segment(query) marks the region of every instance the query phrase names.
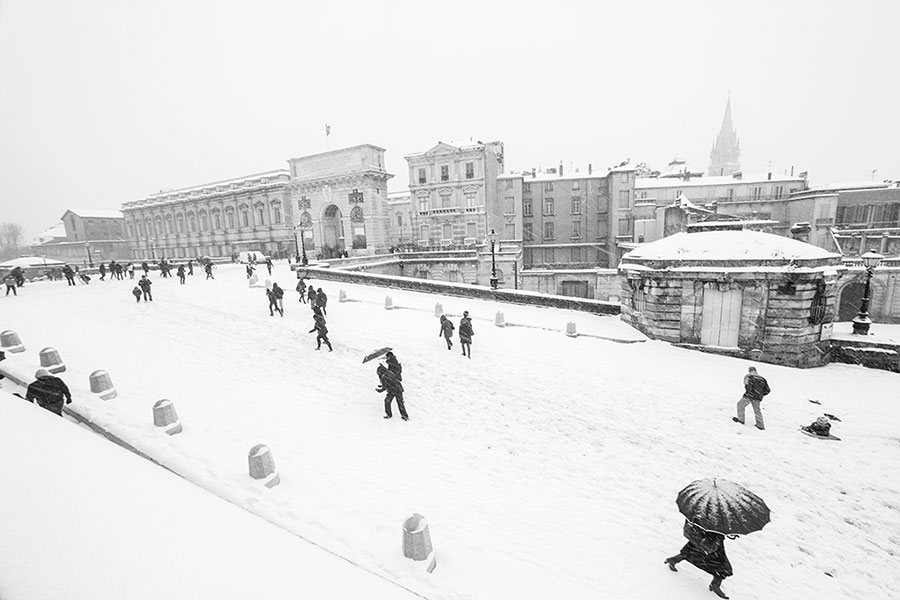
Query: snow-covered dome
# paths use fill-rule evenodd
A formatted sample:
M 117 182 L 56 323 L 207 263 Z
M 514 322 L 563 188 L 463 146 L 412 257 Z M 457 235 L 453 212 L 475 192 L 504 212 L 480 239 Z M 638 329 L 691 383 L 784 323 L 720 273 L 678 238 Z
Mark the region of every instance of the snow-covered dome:
M 654 242 L 643 245 L 626 254 L 622 259 L 623 263 L 671 262 L 683 265 L 689 263 L 740 265 L 766 265 L 771 266 L 791 264 L 809 266 L 840 263 L 840 255 L 829 252 L 819 247 L 787 237 L 756 231 L 746 230 L 732 231 L 708 231 L 688 233 L 678 233 Z

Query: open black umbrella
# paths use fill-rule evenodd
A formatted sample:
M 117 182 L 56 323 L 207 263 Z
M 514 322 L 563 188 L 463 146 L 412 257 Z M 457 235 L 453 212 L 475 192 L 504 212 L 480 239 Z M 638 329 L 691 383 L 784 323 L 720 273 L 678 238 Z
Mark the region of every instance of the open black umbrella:
M 362 362 L 365 363 L 382 356 L 393 349 L 390 347 L 384 347 L 379 349 L 378 349 L 371 352 L 363 358 Z
M 762 499 L 739 484 L 723 479 L 714 478 L 694 481 L 679 492 L 676 502 L 680 511 L 688 520 L 706 530 L 726 535 L 746 534 L 761 530 L 770 521 L 770 510 Z

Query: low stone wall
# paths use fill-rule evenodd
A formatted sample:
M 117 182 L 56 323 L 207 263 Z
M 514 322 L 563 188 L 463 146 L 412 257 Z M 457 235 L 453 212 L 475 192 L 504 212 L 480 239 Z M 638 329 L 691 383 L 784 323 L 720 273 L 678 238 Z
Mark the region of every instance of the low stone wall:
M 304 270 L 311 279 L 317 279 L 415 291 L 420 292 L 480 299 L 516 304 L 550 307 L 609 315 L 619 314 L 619 304 L 588 299 L 557 296 L 519 290 L 502 289 L 494 290 L 484 287 L 412 278 L 383 275 L 338 269 L 308 267 Z
M 852 340 L 832 339 L 830 343 L 831 349 L 831 362 L 862 365 L 867 367 L 900 373 L 900 346 L 886 344 Z
M 520 284 L 520 289 L 557 295 L 589 298 L 599 300 L 616 302 L 621 293 L 622 283 L 622 278 L 615 269 L 561 269 L 557 270 L 527 269 L 519 272 Z

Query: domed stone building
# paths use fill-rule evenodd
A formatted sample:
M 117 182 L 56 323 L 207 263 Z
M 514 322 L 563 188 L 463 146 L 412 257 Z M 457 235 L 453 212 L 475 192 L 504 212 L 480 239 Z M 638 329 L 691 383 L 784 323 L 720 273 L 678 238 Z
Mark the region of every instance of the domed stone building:
M 842 270 L 841 256 L 793 239 L 756 231 L 700 231 L 679 233 L 639 247 L 624 256 L 618 268 L 623 280 L 622 319 L 650 337 L 702 350 L 795 367 L 812 367 L 826 364 L 829 359 L 829 340 L 835 312 L 836 283 Z

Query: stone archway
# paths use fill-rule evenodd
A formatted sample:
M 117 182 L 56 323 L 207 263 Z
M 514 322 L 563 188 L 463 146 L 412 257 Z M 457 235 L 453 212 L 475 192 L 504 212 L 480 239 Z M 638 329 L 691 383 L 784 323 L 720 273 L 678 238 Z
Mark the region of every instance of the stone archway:
M 852 321 L 857 315 L 862 303 L 864 288 L 864 284 L 860 282 L 851 282 L 842 289 L 840 294 L 838 308 L 838 317 L 836 320 L 840 322 Z
M 331 204 L 324 209 L 322 221 L 323 240 L 322 245 L 322 253 L 324 258 L 332 258 L 340 256 L 344 250 L 344 236 L 342 216 L 339 206 Z

